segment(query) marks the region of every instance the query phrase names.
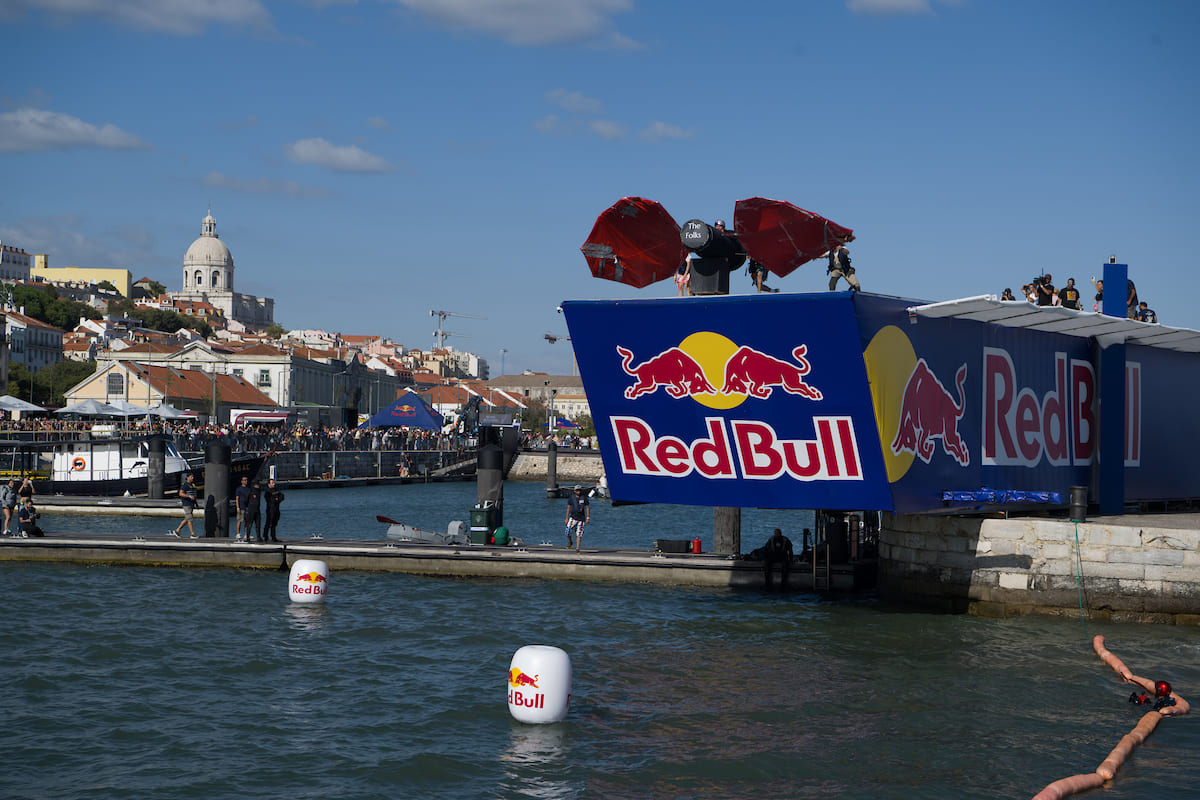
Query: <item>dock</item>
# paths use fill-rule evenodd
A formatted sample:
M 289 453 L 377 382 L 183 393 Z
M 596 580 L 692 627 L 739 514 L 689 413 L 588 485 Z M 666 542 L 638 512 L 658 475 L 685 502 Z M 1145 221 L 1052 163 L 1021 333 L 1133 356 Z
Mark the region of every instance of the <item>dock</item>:
M 629 549 L 583 548 L 581 553 L 569 548 L 546 545 L 504 546 L 480 545 L 454 546 L 408 542 L 313 538 L 286 539 L 278 543 L 246 543 L 227 538 L 76 534 L 29 538 L 0 538 L 0 562 L 38 561 L 74 564 L 288 570 L 297 559 L 323 560 L 332 572 L 345 571 L 392 572 L 452 578 L 488 578 L 570 580 L 648 583 L 663 585 L 739 588 L 763 587 L 761 562 L 723 554 L 671 554 Z M 834 565 L 830 579 L 833 591 L 861 591 L 868 574 L 873 584 L 874 565 Z M 791 591 L 811 591 L 814 577 L 807 562 L 796 562 L 787 582 Z

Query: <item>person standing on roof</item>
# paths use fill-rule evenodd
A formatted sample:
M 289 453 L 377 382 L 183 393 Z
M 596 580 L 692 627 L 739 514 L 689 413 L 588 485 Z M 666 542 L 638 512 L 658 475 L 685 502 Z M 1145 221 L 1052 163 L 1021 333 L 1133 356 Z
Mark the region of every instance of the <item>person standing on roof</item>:
M 829 275 L 829 291 L 835 291 L 839 279 L 844 277 L 850 287 L 851 291 L 861 291 L 861 286 L 855 275 L 855 271 L 851 264 L 851 259 L 847 249 L 844 244 L 839 244 L 827 252 L 828 262 L 827 271 Z

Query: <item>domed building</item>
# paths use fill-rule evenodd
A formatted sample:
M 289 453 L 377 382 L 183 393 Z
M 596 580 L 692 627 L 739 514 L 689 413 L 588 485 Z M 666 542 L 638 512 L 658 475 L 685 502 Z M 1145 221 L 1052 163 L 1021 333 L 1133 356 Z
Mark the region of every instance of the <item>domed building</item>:
M 189 246 L 183 261 L 183 291 L 171 293 L 176 300 L 202 301 L 222 310 L 226 318 L 260 330 L 273 324 L 274 299 L 241 294 L 234 291 L 234 261 L 230 250 L 220 239 L 216 231 L 216 220 L 209 212 L 202 222 L 202 234 Z

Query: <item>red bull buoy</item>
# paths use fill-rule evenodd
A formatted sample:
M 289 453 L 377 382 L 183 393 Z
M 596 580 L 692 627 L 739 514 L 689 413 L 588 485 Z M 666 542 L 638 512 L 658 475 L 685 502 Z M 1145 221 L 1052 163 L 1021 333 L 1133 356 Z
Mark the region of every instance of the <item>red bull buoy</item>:
M 569 656 L 560 648 L 542 645 L 527 645 L 517 650 L 511 661 L 508 676 L 508 703 L 510 712 L 517 721 L 534 724 L 559 722 L 566 717 L 572 690 L 572 669 Z
M 289 595 L 292 602 L 309 604 L 324 602 L 327 594 L 329 569 L 325 561 L 300 559 L 294 562 L 290 574 Z

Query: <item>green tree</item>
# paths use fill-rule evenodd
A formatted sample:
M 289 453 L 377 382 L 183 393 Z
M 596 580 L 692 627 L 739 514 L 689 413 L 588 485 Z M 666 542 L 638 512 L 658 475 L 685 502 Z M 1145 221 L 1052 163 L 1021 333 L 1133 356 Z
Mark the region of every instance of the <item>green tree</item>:
M 98 319 L 101 315 L 97 310 L 86 304 L 75 301 L 60 299 L 55 289 L 51 286 L 34 287 L 15 284 L 12 288 L 12 302 L 15 307 L 24 309 L 24 313 L 28 316 L 64 330 L 71 330 L 77 326 L 80 318 Z
M 116 286 L 106 279 L 96 284 L 96 289 L 104 291 L 119 294 L 119 291 Z
M 136 319 L 146 328 L 169 333 L 173 333 L 185 327 L 196 331 L 205 338 L 211 337 L 213 332 L 211 327 L 205 320 L 162 309 L 136 306 L 127 298 L 108 303 L 109 314 L 119 314 L 131 319 Z
M 280 339 L 289 331 L 278 323 L 273 323 L 263 332 L 272 339 Z
M 572 421 L 580 427 L 578 435 L 585 437 L 589 437 L 595 435 L 594 423 L 592 417 L 587 414 L 579 414 Z
M 54 405 L 66 405 L 65 392 L 96 372 L 97 364 L 94 362 L 81 362 L 68 359 L 64 359 L 39 372 L 37 383 L 41 384 L 44 380 L 48 393 L 48 403 Z
M 95 372 L 97 365 L 93 362 L 80 362 L 64 359 L 33 374 L 21 363 L 10 363 L 8 393 L 14 396 L 42 406 L 65 406 L 65 392 Z

